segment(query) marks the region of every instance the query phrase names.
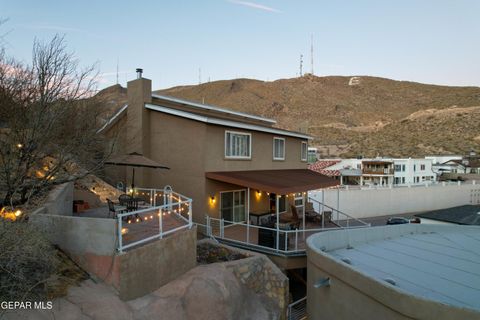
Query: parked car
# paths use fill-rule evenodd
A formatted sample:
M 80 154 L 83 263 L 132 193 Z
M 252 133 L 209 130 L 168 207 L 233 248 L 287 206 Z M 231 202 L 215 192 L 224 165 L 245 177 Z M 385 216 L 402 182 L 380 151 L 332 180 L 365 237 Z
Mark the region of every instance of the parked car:
M 402 217 L 392 217 L 388 219 L 386 223 L 388 225 L 406 224 L 410 223 L 410 220 Z

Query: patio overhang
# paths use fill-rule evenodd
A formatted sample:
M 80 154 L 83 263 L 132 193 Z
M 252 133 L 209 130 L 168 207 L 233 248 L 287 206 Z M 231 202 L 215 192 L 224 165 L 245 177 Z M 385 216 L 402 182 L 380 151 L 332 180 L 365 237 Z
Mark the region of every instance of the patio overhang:
M 214 180 L 237 185 L 275 194 L 282 195 L 291 193 L 304 192 L 318 189 L 334 187 L 339 185 L 339 181 L 313 171 L 306 169 L 285 169 L 283 170 L 261 170 L 239 171 L 215 172 L 208 172 L 205 174 L 207 178 Z

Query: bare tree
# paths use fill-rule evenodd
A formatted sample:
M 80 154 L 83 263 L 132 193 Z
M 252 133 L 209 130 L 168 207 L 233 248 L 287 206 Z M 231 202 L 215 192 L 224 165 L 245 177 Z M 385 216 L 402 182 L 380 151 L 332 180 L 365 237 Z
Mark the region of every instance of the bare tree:
M 63 37 L 57 35 L 49 42 L 34 41 L 32 65 L 27 65 L 7 56 L 3 51 L 0 55 L 0 207 L 14 204 L 28 202 L 31 196 L 54 185 L 76 180 L 102 167 L 104 155 L 104 142 L 101 136 L 96 134 L 98 120 L 99 102 L 94 98 L 96 73 L 94 65 L 81 70 L 78 60 L 68 51 Z

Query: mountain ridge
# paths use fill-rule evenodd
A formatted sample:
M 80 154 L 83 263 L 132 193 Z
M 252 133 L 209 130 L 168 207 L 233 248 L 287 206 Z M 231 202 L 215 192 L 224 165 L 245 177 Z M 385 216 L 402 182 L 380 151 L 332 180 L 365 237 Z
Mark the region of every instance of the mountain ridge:
M 310 74 L 303 77 L 265 81 L 247 78 L 214 81 L 197 85 L 178 86 L 153 92 L 275 119 L 278 127 L 298 131 L 307 132 L 315 137 L 312 145 L 317 146 L 324 157 L 361 155 L 366 156 L 386 155 L 397 156 L 421 156 L 433 153 L 464 153 L 471 149 L 480 149 L 480 141 L 476 137 L 480 136 L 480 109 L 472 107 L 480 107 L 480 87 L 444 86 L 366 76 L 339 76 L 317 77 Z

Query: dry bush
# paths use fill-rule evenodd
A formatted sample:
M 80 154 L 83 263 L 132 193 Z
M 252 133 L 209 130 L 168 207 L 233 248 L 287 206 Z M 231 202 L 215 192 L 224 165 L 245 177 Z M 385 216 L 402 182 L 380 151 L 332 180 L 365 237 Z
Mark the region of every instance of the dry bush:
M 46 300 L 48 293 L 49 284 L 56 282 L 58 267 L 60 262 L 55 248 L 44 238 L 40 232 L 24 221 L 12 222 L 0 220 L 0 266 L 0 301 L 23 301 Z

